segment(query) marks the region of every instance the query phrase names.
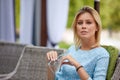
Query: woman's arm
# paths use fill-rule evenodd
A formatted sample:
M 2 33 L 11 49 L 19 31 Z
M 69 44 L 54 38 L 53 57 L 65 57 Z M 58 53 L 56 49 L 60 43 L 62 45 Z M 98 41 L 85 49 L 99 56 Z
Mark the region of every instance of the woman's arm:
M 76 69 L 78 69 L 77 71 L 81 79 L 81 80 L 88 80 L 89 76 L 88 74 L 83 67 L 80 67 L 80 66 L 82 66 L 82 65 L 80 65 L 80 63 L 77 62 L 74 58 L 71 57 L 71 55 L 68 55 L 63 57 L 63 62 L 64 60 L 68 60 L 70 63 L 68 63 L 76 67 Z M 78 67 L 80 67 L 79 70 Z
M 93 74 L 93 78 L 91 78 L 85 70 L 84 67 L 80 67 L 77 72 L 78 72 L 79 76 L 80 76 L 81 80 L 105 80 L 106 78 L 107 71 L 109 62 L 109 57 L 102 57 L 98 59 L 96 65 L 95 70 Z M 66 60 L 67 60 L 71 63 L 68 63 L 76 67 L 76 70 L 79 66 L 83 66 L 81 64 L 77 62 L 74 58 L 71 57 L 71 55 L 68 55 L 63 57 L 63 61 Z
M 99 58 L 96 65 L 94 73 L 93 80 L 106 80 L 107 71 L 109 62 L 109 57 L 101 57 L 103 58 Z

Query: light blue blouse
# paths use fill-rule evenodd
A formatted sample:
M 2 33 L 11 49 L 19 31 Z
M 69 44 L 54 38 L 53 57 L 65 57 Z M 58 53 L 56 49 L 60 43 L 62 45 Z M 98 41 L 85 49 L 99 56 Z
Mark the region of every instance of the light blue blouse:
M 104 80 L 106 79 L 106 75 L 108 67 L 109 61 L 109 54 L 103 47 L 99 47 L 89 50 L 85 51 L 87 50 L 83 50 L 79 49 L 77 51 L 74 45 L 73 45 L 68 49 L 68 53 L 77 61 L 81 64 L 89 75 L 89 79 L 87 80 Z M 60 69 L 56 72 L 55 76 L 55 80 L 81 80 L 77 72 L 76 73 L 76 68 L 73 66 L 65 64 L 63 64 Z

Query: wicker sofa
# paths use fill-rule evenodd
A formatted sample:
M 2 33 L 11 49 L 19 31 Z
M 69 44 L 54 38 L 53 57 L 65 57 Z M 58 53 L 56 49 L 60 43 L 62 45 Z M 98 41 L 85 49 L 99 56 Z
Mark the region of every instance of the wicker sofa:
M 63 50 L 61 49 L 54 49 L 43 47 L 34 46 L 30 45 L 20 44 L 12 43 L 0 42 L 0 80 L 47 80 L 51 78 L 52 80 L 53 76 L 52 74 L 47 74 L 51 72 L 50 71 L 47 64 L 46 56 L 45 52 L 46 53 L 51 50 L 56 50 L 59 54 L 63 52 Z
M 62 49 L 55 49 L 43 47 L 29 45 L 13 43 L 4 42 L 0 42 L 0 80 L 54 80 L 54 75 L 53 75 L 48 67 L 46 57 L 46 52 L 50 51 L 51 50 L 55 50 L 60 54 L 61 52 L 62 54 L 64 50 Z M 111 76 L 112 78 L 112 80 L 119 80 L 120 78 L 120 57 L 114 62 L 117 62 L 117 64 L 114 69 L 113 73 L 110 74 L 109 79 L 106 80 L 110 80 Z M 114 48 L 116 50 L 113 50 L 117 53 L 118 51 Z M 110 46 L 105 46 L 105 48 L 107 48 Z M 109 49 L 107 50 L 112 50 L 110 49 Z

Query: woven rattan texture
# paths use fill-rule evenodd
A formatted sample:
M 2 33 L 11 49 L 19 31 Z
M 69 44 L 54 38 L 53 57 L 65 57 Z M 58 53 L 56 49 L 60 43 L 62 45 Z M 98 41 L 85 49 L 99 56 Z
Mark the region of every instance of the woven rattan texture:
M 20 56 L 23 49 L 25 45 L 19 44 L 10 43 L 0 42 L 0 74 L 7 74 L 13 71 L 15 68 Z
M 120 56 L 117 61 L 117 65 L 114 72 L 113 76 L 111 80 L 120 80 Z
M 48 72 L 48 69 L 46 57 L 46 53 L 51 50 L 53 50 L 53 49 L 45 48 L 46 47 L 42 47 L 28 46 L 30 47 L 26 47 L 22 58 L 20 62 L 20 64 L 17 71 L 15 75 L 10 79 L 8 80 L 48 80 L 48 74 L 47 76 Z M 62 53 L 63 50 L 60 50 L 55 49 L 56 50 L 59 52 L 57 53 Z

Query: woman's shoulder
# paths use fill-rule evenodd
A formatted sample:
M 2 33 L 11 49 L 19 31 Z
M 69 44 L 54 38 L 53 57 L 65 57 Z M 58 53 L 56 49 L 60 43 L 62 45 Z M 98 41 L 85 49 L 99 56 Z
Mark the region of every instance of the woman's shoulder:
M 109 53 L 104 47 L 100 46 L 101 47 L 96 48 L 97 53 L 100 53 L 101 56 L 104 56 L 109 57 Z
M 98 49 L 98 51 L 104 52 L 108 53 L 108 52 L 104 47 L 100 46 Z
M 71 45 L 68 49 L 68 51 L 75 51 L 76 49 L 75 45 Z
M 75 45 L 73 44 L 67 49 L 74 48 L 75 48 Z

